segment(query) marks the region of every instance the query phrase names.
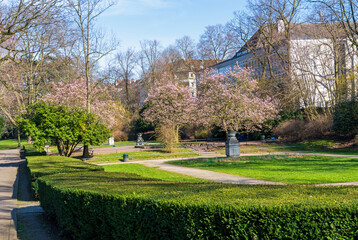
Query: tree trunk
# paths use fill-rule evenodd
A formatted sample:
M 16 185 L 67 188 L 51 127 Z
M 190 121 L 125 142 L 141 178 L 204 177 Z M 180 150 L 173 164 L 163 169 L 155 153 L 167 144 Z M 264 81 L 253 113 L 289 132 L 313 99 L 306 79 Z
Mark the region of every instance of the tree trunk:
M 81 157 L 85 158 L 89 158 L 90 157 L 89 152 L 89 146 L 88 145 L 84 145 L 83 148 L 83 156 Z
M 20 149 L 21 145 L 21 138 L 19 129 L 17 129 L 17 134 L 18 146 Z
M 33 137 L 29 136 L 27 138 L 27 144 L 31 144 L 32 138 Z

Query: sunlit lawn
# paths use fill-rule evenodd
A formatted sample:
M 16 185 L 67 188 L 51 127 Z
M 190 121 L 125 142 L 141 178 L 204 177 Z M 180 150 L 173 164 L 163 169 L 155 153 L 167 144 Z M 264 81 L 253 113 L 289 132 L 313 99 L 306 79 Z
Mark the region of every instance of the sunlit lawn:
M 115 165 L 104 165 L 103 168 L 104 168 L 106 172 L 115 172 L 134 173 L 139 175 L 143 177 L 158 179 L 168 181 L 189 182 L 209 182 L 209 181 L 192 177 L 176 173 L 174 173 L 158 169 L 158 168 L 147 167 L 139 164 L 117 164 Z
M 174 153 L 166 153 L 165 151 L 161 150 L 152 150 L 148 151 L 144 150 L 136 152 L 125 152 L 117 153 L 105 154 L 97 155 L 87 161 L 90 163 L 102 163 L 118 161 L 123 160 L 123 154 L 128 154 L 129 158 L 130 161 L 135 160 L 142 160 L 161 159 L 182 158 L 198 156 L 200 154 L 192 152 L 193 151 L 189 149 L 184 149 L 178 148 L 174 150 Z
M 0 150 L 14 149 L 18 148 L 18 140 L 16 139 L 8 139 L 6 140 L 0 140 Z M 21 146 L 22 146 L 27 143 L 27 140 L 25 139 L 21 139 Z
M 358 159 L 337 157 L 309 156 L 304 156 L 288 157 L 281 155 L 283 156 L 257 156 L 243 157 L 239 160 L 229 160 L 226 158 L 193 160 L 187 161 L 173 161 L 169 163 L 188 167 L 192 167 L 242 176 L 281 182 L 292 184 L 313 184 L 324 183 L 349 182 L 358 181 Z

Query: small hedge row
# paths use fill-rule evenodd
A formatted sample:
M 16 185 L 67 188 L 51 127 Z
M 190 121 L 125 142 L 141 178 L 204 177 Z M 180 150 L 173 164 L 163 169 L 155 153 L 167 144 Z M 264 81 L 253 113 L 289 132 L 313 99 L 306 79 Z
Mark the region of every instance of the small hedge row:
M 58 173 L 64 173 L 90 171 L 104 171 L 103 167 L 93 165 L 85 163 L 78 159 L 71 158 L 59 156 L 26 156 L 28 171 L 31 178 L 32 186 L 34 193 L 35 197 L 38 197 L 38 188 L 37 179 L 43 176 L 50 175 Z
M 55 217 L 60 225 L 76 239 L 358 239 L 358 203 L 355 199 L 358 194 L 358 189 L 354 187 L 326 188 L 317 188 L 310 186 L 238 186 L 204 183 L 197 184 L 187 183 L 175 183 L 143 178 L 134 174 L 130 174 L 95 172 L 77 172 L 79 173 L 57 174 L 41 177 L 39 181 L 39 189 L 41 204 L 47 213 Z M 291 202 L 287 201 L 280 202 L 276 199 L 292 197 Z M 252 194 L 256 200 L 252 200 L 248 194 Z

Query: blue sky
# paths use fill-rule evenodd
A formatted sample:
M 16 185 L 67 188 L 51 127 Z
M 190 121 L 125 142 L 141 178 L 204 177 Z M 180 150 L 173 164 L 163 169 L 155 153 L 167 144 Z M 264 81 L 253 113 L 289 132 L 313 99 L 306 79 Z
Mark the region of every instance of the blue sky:
M 98 27 L 104 28 L 107 33 L 113 33 L 121 42 L 119 50 L 124 50 L 129 47 L 133 47 L 139 50 L 139 42 L 142 40 L 159 40 L 162 46 L 166 47 L 185 35 L 188 35 L 197 41 L 199 37 L 205 30 L 205 26 L 219 24 L 224 24 L 232 18 L 234 11 L 241 10 L 246 6 L 246 0 L 151 0 L 117 0 L 117 4 L 103 14 L 99 20 Z

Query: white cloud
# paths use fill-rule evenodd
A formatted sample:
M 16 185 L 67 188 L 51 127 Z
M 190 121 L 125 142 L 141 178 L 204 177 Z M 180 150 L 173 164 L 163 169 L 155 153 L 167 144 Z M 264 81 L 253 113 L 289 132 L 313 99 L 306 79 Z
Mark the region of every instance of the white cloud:
M 177 4 L 175 0 L 117 0 L 117 3 L 111 8 L 109 10 L 106 15 L 142 15 L 147 13 L 150 11 L 160 9 L 174 8 Z

